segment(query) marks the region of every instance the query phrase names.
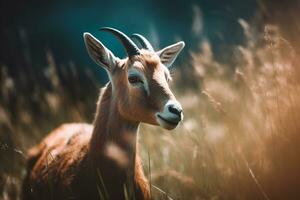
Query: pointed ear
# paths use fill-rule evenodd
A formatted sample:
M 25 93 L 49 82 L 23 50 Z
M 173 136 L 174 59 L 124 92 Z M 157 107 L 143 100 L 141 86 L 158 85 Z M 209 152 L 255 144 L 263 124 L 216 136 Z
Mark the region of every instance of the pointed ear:
M 161 61 L 165 66 L 169 68 L 173 63 L 183 48 L 184 48 L 185 44 L 182 40 L 181 42 L 176 43 L 172 45 L 168 46 L 161 50 L 157 52 L 158 56 L 160 57 Z
M 94 62 L 103 67 L 107 70 L 110 71 L 114 70 L 113 69 L 117 64 L 117 60 L 118 58 L 114 56 L 114 54 L 108 49 L 98 40 L 92 35 L 89 33 L 84 33 L 83 35 L 85 44 L 89 55 L 92 59 Z

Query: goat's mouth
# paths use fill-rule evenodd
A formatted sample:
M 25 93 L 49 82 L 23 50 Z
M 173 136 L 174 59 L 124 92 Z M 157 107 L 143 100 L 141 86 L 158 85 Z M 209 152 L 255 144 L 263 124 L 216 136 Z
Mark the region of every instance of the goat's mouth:
M 180 121 L 176 120 L 167 119 L 163 117 L 159 114 L 156 114 L 157 120 L 157 121 L 159 124 L 161 126 L 166 129 L 170 130 L 176 128 Z

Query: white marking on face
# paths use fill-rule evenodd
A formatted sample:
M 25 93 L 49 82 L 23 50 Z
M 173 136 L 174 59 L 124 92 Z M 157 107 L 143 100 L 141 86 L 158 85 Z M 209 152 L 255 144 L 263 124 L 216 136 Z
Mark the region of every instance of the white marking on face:
M 166 67 L 165 66 L 165 70 L 163 71 L 165 71 L 165 75 L 167 82 L 171 81 L 172 79 L 172 77 L 171 77 L 169 69 Z
M 182 108 L 178 101 L 172 100 L 168 100 L 164 107 L 162 114 L 163 117 L 171 120 L 176 119 L 178 119 L 178 115 L 171 112 L 170 112 L 169 108 L 170 106 L 174 106 L 181 110 L 182 110 Z M 183 118 L 183 114 L 181 112 L 180 117 L 181 120 Z
M 136 86 L 141 87 L 146 91 L 147 96 L 151 95 L 150 94 L 149 86 L 146 78 L 144 74 L 145 73 L 143 73 L 137 69 L 135 68 L 130 68 L 128 72 L 128 77 L 135 76 L 139 77 L 139 78 L 144 82 L 140 84 L 136 84 Z
M 182 108 L 178 101 L 174 100 L 168 100 L 164 106 L 163 110 L 162 112 L 158 112 L 157 111 L 156 116 L 157 121 L 161 127 L 168 129 L 174 129 L 183 118 Z M 177 112 L 175 111 L 172 112 L 172 108 L 171 110 L 170 107 L 177 110 Z

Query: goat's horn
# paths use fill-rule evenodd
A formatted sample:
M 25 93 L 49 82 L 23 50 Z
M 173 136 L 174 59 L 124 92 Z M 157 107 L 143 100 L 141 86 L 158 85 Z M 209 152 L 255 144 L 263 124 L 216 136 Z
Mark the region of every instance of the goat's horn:
M 142 46 L 144 48 L 153 52 L 154 52 L 154 50 L 152 46 L 148 40 L 143 36 L 139 34 L 133 34 L 132 33 L 131 38 L 135 38 Z
M 116 29 L 108 27 L 103 27 L 99 29 L 99 30 L 108 32 L 114 35 L 123 45 L 129 58 L 135 55 L 140 55 L 140 51 L 138 47 L 136 45 L 130 38 L 120 31 Z

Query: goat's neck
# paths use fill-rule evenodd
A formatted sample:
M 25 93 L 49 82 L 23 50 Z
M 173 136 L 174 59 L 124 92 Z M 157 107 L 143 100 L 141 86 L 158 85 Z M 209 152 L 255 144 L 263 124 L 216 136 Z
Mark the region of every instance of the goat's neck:
M 94 123 L 94 128 L 90 144 L 90 152 L 92 155 L 93 159 L 99 159 L 105 157 L 113 160 L 122 167 L 128 172 L 133 175 L 136 162 L 136 157 L 137 135 L 138 127 L 139 123 L 132 122 L 125 119 L 122 116 L 118 111 L 117 103 L 113 98 L 111 85 L 109 84 L 104 90 L 100 96 L 97 108 L 97 111 Z

